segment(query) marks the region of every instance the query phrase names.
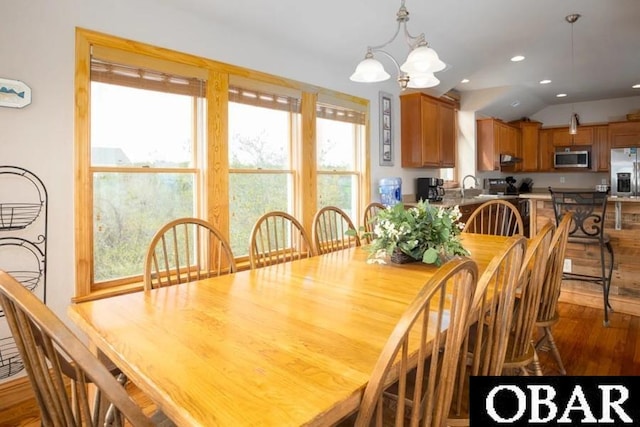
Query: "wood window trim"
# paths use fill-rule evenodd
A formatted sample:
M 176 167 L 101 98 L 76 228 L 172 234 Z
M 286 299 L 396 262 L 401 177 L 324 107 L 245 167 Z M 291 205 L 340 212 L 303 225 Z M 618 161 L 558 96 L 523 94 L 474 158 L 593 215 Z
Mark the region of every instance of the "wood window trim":
M 197 77 L 206 76 L 206 101 L 208 113 L 206 131 L 208 146 L 204 168 L 206 172 L 198 185 L 202 186 L 204 217 L 228 236 L 229 216 L 227 126 L 228 114 L 227 110 L 229 82 L 245 79 L 257 85 L 276 86 L 301 93 L 302 139 L 294 151 L 294 161 L 304 165 L 315 165 L 315 129 L 316 103 L 320 100 L 351 107 L 367 113 L 365 117 L 365 140 L 363 144 L 363 163 L 360 202 L 364 206 L 370 198 L 369 123 L 369 100 L 337 92 L 312 85 L 196 56 L 146 44 L 82 28 L 76 28 L 75 59 L 74 188 L 75 254 L 75 301 L 139 290 L 137 283 L 124 284 L 109 289 L 99 288 L 93 284 L 93 215 L 89 104 L 90 86 L 91 48 L 98 46 L 121 52 L 124 58 L 129 54 L 136 56 L 144 55 L 154 64 L 166 63 L 177 64 L 176 74 L 193 76 L 180 70 L 196 70 Z M 316 174 L 315 167 L 303 167 L 295 181 L 296 201 L 304 227 L 310 227 L 316 208 Z

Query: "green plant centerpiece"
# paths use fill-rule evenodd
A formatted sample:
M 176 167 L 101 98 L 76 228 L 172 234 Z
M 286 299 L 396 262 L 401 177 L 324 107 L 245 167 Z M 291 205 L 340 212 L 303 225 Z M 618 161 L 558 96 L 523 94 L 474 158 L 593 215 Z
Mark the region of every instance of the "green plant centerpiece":
M 470 253 L 461 245 L 460 234 L 464 227 L 464 223 L 459 222 L 461 215 L 458 205 L 449 207 L 433 206 L 426 201 L 420 201 L 413 207 L 405 207 L 402 203 L 380 210 L 372 219 L 373 231 L 370 235 L 371 242 L 368 248 L 370 252 L 368 262 L 385 263 L 385 258 L 390 257 L 394 261 L 394 254 L 402 253 L 413 260 L 429 264 L 441 265 L 445 261 L 454 256 L 466 256 Z

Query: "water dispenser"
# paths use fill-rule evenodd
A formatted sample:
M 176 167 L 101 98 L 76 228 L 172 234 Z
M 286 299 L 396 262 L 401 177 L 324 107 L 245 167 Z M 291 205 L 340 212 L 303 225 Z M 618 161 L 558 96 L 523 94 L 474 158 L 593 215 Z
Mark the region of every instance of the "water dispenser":
M 397 177 L 391 178 L 384 178 L 379 180 L 379 186 L 380 202 L 386 206 L 392 206 L 398 203 L 402 202 L 402 195 L 401 186 L 402 182 L 401 178 Z

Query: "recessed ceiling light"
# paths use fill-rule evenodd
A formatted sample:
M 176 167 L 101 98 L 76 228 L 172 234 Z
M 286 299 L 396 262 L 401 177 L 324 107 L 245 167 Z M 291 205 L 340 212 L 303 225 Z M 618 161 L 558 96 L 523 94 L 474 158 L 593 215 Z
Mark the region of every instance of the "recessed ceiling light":
M 551 80 L 547 79 L 543 79 L 545 80 L 542 80 L 538 83 L 545 85 L 543 84 L 547 84 L 551 83 Z
M 635 89 L 640 89 L 640 84 L 636 84 L 631 87 Z
M 461 80 L 461 83 L 469 83 L 470 81 L 469 79 L 465 78 Z
M 561 97 L 565 97 L 568 95 L 565 93 L 560 93 L 555 96 L 561 98 Z
M 519 62 L 524 60 L 525 58 L 525 57 L 521 55 L 518 55 L 511 58 L 512 63 L 513 62 Z

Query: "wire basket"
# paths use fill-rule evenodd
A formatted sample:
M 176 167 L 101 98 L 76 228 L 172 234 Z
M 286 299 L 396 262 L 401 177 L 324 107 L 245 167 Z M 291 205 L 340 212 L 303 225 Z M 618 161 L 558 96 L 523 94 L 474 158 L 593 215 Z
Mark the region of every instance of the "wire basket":
M 42 271 L 5 271 L 13 277 L 19 282 L 27 289 L 32 292 L 34 291 L 38 284 L 42 275 Z M 4 311 L 0 305 L 0 318 L 4 317 Z
M 12 337 L 8 337 L 4 338 L 0 338 L 0 379 L 5 379 L 18 373 L 24 369 L 24 363 L 19 353 L 15 342 Z
M 23 229 L 35 221 L 39 215 L 42 209 L 42 203 L 0 203 L 0 230 L 14 230 Z

